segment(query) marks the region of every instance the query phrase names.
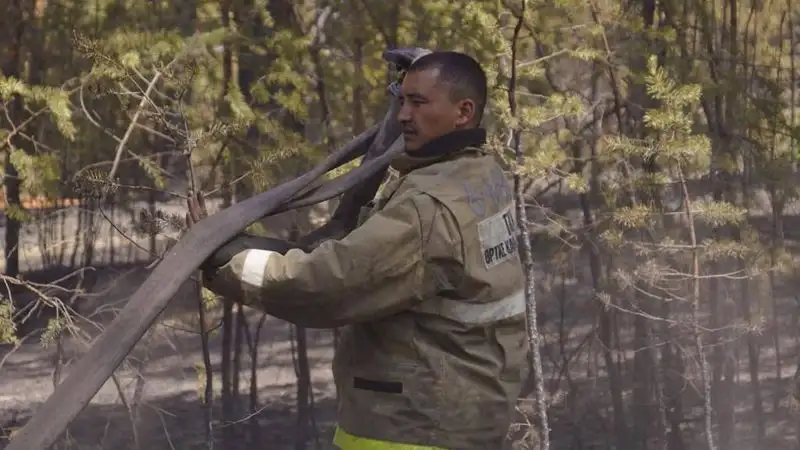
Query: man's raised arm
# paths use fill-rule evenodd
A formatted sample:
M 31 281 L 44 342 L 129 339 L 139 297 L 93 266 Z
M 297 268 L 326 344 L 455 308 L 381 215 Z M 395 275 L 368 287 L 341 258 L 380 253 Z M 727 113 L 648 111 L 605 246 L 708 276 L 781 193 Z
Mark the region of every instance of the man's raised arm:
M 433 200 L 424 194 L 412 194 L 387 206 L 341 240 L 328 240 L 310 252 L 301 249 L 269 248 L 249 248 L 232 253 L 232 257 L 216 269 L 211 268 L 205 271 L 206 287 L 218 294 L 228 297 L 232 300 L 261 309 L 274 316 L 307 327 L 326 328 L 375 319 L 395 313 L 412 306 L 430 293 L 431 283 L 426 281 L 423 245 L 426 238 L 421 223 L 431 223 L 435 208 Z

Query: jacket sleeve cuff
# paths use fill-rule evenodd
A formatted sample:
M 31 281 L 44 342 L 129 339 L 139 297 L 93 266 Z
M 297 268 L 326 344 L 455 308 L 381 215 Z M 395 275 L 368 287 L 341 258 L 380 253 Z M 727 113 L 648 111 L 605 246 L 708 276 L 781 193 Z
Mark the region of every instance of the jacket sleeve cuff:
M 204 272 L 204 278 L 205 286 L 212 291 L 236 301 L 249 305 L 259 302 L 261 291 L 264 286 L 265 272 L 271 258 L 282 255 L 277 252 L 259 249 L 248 249 L 235 254 L 229 262 L 215 270 Z

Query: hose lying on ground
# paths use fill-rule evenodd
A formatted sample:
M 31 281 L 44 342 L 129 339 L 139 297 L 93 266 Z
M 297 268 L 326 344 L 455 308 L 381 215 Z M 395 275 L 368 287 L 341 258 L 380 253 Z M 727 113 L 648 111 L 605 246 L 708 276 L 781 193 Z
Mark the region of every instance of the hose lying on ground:
M 395 119 L 399 101 L 391 96 L 390 106 L 382 122 L 364 132 L 310 171 L 301 176 L 209 216 L 198 222 L 170 249 L 114 320 L 96 340 L 89 350 L 68 370 L 68 374 L 46 401 L 40 406 L 22 429 L 15 433 L 5 450 L 44 450 L 50 447 L 66 429 L 69 424 L 86 406 L 168 304 L 180 287 L 216 249 L 254 222 L 269 215 L 326 200 L 340 194 L 345 194 L 331 221 L 306 239 L 318 241 L 329 235 L 345 233 L 354 225 L 352 217 L 375 193 L 391 161 L 403 148 L 399 127 Z M 400 49 L 386 53 L 383 57 L 401 67 L 408 67 L 415 57 L 428 51 L 421 49 Z M 361 164 L 346 174 L 315 187 L 310 186 L 325 173 L 363 155 Z

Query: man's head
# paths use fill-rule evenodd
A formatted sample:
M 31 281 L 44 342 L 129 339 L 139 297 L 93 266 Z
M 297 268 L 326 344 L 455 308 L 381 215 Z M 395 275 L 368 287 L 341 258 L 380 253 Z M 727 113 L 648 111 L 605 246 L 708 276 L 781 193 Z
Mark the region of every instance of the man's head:
M 397 118 L 401 122 L 407 151 L 414 151 L 433 139 L 456 130 L 477 127 L 481 121 L 487 97 L 487 83 L 486 74 L 478 62 L 465 53 L 449 52 L 434 52 L 421 57 L 412 64 L 405 75 L 401 89 L 401 107 Z

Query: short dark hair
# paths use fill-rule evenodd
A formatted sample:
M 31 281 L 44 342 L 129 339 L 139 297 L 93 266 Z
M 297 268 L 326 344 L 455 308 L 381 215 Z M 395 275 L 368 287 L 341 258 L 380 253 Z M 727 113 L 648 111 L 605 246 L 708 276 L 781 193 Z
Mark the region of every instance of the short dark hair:
M 475 103 L 477 123 L 481 121 L 487 101 L 487 76 L 480 64 L 472 57 L 464 53 L 453 51 L 437 51 L 425 55 L 414 61 L 409 68 L 408 72 L 418 71 L 430 69 L 439 69 L 439 80 L 449 85 L 451 98 L 455 101 L 471 98 Z

